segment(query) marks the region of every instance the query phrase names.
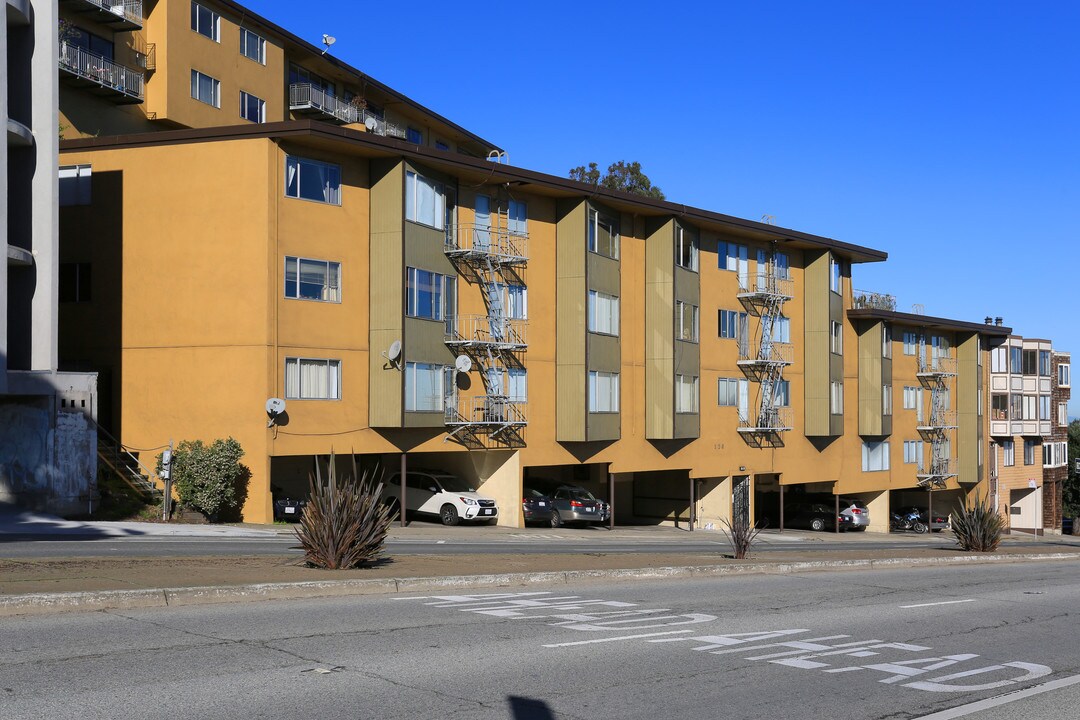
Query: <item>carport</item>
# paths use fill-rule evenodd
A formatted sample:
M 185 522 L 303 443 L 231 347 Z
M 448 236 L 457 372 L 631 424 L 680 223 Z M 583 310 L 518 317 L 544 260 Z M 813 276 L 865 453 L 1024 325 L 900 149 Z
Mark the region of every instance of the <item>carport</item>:
M 949 515 L 955 513 L 958 506 L 964 503 L 965 492 L 961 489 L 928 489 L 920 487 L 893 490 L 889 492 L 889 517 L 891 521 L 891 512 L 907 507 L 917 507 L 924 511 L 929 519 L 931 513 Z

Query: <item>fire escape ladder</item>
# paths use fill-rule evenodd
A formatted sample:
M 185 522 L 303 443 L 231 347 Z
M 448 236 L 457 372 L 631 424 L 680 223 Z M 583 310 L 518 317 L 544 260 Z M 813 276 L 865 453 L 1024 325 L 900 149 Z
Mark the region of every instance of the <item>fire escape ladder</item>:
M 758 383 L 758 397 L 755 414 L 740 421 L 739 431 L 744 440 L 753 447 L 783 447 L 783 433 L 790 430 L 792 425 L 790 408 L 779 404 L 784 368 L 791 363 L 791 349 L 782 323 L 784 302 L 792 297 L 788 272 L 776 263 L 775 252 L 767 255 L 767 261 L 759 265 L 757 275 L 745 277 L 748 287 L 740 287 L 738 297 L 749 313 L 759 318 L 757 343 L 741 342 L 739 365 L 749 380 Z

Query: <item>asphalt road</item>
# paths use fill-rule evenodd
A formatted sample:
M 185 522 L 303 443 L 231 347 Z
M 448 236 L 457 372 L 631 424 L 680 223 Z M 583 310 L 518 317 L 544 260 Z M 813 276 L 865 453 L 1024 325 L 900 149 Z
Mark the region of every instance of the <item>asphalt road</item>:
M 1076 599 L 1080 594 L 1075 563 L 1036 563 L 930 569 L 734 577 L 707 580 L 519 588 L 466 594 L 375 596 L 0 619 L 0 713 L 6 720 L 128 717 L 215 718 L 509 718 L 519 720 L 634 718 L 937 718 L 1074 718 L 1080 685 Z

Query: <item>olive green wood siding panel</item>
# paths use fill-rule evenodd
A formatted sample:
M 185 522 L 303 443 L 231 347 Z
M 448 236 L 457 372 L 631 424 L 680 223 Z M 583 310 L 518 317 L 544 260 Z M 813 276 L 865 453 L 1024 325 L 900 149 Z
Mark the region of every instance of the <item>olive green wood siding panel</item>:
M 805 407 L 804 411 L 805 433 L 808 437 L 830 435 L 830 396 L 829 321 L 830 317 L 829 256 L 827 252 L 815 253 L 807 251 L 804 255 L 805 264 L 804 275 L 805 296 L 804 317 L 804 395 Z
M 621 439 L 621 413 L 587 413 L 587 440 L 592 441 L 609 441 Z
M 645 378 L 646 388 L 646 438 L 651 439 L 672 439 L 674 435 L 674 320 L 674 285 L 672 244 L 674 221 L 669 220 L 659 224 L 646 238 L 646 358 Z
M 673 227 L 669 252 L 674 272 L 674 300 L 698 307 L 698 342 L 692 342 L 676 340 L 674 351 L 675 359 L 673 375 L 686 375 L 698 377 L 698 406 L 700 411 L 702 386 L 700 353 L 701 299 L 700 272 L 694 272 L 675 263 L 675 236 Z M 700 436 L 700 413 L 684 413 L 674 412 L 674 439 L 692 439 Z M 700 234 L 696 229 L 676 221 L 675 225 L 682 227 L 685 238 L 698 240 L 699 250 L 699 271 L 701 266 L 700 259 Z M 673 313 L 672 322 L 676 319 Z
M 586 441 L 586 392 L 586 203 L 582 200 L 568 200 L 557 203 L 556 285 L 556 439 L 563 442 Z
M 881 364 L 881 384 L 890 386 L 891 398 L 890 408 L 893 414 L 886 415 L 882 414 L 882 420 L 881 435 L 886 436 L 892 435 L 893 430 L 893 417 L 896 411 L 897 390 L 892 380 L 893 374 L 892 357 L 882 357 Z
M 390 364 L 382 354 L 395 340 L 404 342 L 404 282 L 403 215 L 404 168 L 400 161 L 373 160 L 371 164 L 369 278 L 369 334 L 371 351 L 369 355 L 369 422 L 372 427 L 401 427 L 403 423 L 403 372 Z
M 587 257 L 588 289 L 616 296 L 621 296 L 621 290 L 620 261 L 588 251 Z
M 977 483 L 980 479 L 978 454 L 981 440 L 980 423 L 981 418 L 978 413 L 978 399 L 981 380 L 979 370 L 980 339 L 978 334 L 971 333 L 958 337 L 957 358 L 956 400 L 958 428 L 957 433 L 958 482 L 963 483 Z
M 882 408 L 882 356 L 881 352 L 882 322 L 863 322 L 856 327 L 858 338 L 858 433 L 863 436 L 884 436 Z
M 846 340 L 850 340 L 844 318 L 843 295 L 829 291 L 829 326 L 831 331 L 831 322 L 840 323 Z M 844 360 L 842 354 L 835 354 L 830 352 L 829 358 L 830 368 L 829 373 L 831 381 L 844 382 Z M 830 435 L 835 436 L 842 435 L 844 431 L 844 408 L 840 408 L 841 412 L 836 414 L 830 413 Z M 845 385 L 844 391 L 845 405 L 847 405 L 849 393 L 858 389 Z

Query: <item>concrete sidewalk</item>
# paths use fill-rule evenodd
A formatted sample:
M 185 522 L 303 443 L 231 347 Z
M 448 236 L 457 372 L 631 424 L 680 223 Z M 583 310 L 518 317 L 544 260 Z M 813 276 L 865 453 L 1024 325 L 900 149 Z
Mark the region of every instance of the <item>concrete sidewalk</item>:
M 168 537 L 273 537 L 278 534 L 273 526 L 212 525 L 173 523 L 83 521 L 67 520 L 56 516 L 26 511 L 5 509 L 0 511 L 0 539 L 6 536 L 27 537 L 46 537 L 65 536 L 73 538 Z

